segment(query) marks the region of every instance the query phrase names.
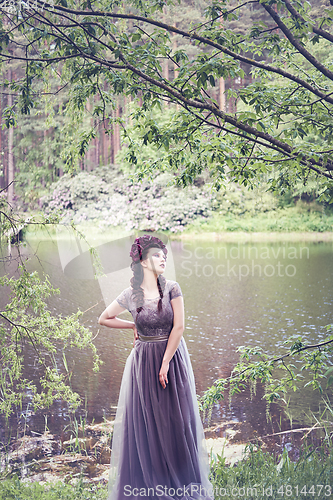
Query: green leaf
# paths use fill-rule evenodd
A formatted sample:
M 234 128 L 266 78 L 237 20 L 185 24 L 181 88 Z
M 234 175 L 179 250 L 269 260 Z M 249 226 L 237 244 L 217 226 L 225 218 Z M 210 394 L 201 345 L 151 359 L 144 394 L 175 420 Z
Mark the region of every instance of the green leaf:
M 142 37 L 140 33 L 134 33 L 131 38 L 132 38 L 132 42 L 135 42 L 141 39 L 141 37 Z

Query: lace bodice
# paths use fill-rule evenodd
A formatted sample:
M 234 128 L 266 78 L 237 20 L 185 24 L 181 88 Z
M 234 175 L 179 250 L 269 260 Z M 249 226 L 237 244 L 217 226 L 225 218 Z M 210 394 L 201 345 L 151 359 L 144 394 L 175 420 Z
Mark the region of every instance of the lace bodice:
M 123 307 L 129 310 L 137 327 L 138 333 L 147 336 L 167 335 L 171 332 L 173 325 L 173 311 L 171 303 L 171 300 L 179 296 L 183 296 L 179 285 L 176 281 L 167 280 L 162 301 L 162 310 L 159 314 L 157 307 L 158 305 L 159 297 L 144 300 L 143 308 L 138 314 L 136 310 L 136 305 L 132 297 L 132 288 L 130 287 L 126 288 L 115 300 Z

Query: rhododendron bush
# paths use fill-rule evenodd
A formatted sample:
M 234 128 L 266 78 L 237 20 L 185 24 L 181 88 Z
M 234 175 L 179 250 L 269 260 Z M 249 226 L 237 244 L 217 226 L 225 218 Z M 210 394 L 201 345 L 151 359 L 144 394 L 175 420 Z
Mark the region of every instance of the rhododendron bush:
M 171 175 L 167 174 L 158 175 L 153 182 L 145 180 L 141 183 L 133 184 L 129 176 L 117 174 L 110 182 L 110 171 L 105 168 L 100 168 L 91 173 L 82 172 L 75 177 L 65 176 L 51 186 L 50 194 L 41 199 L 41 206 L 46 213 L 57 212 L 63 217 L 63 222 L 73 222 L 77 224 L 84 222 L 95 222 L 101 229 L 113 226 L 121 226 L 129 230 L 133 229 L 146 230 L 168 230 L 172 232 L 179 232 L 190 222 L 199 218 L 206 218 L 211 214 L 213 207 L 213 196 L 208 185 L 203 188 L 193 186 L 183 189 L 170 185 Z

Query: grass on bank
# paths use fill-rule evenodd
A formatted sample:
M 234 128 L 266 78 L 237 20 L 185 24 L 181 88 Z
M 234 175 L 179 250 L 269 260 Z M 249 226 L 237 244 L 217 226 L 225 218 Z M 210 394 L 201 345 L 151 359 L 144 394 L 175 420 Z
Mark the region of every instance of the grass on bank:
M 184 229 L 183 234 L 194 234 L 204 232 L 210 233 L 211 232 L 219 233 L 228 232 L 245 232 L 249 233 L 254 232 L 321 232 L 333 232 L 333 214 L 325 215 L 319 212 L 300 212 L 297 207 L 290 207 L 288 208 L 282 208 L 263 213 L 259 213 L 251 216 L 247 215 L 241 216 L 213 214 L 209 219 L 197 219 Z
M 248 448 L 249 453 L 248 458 L 239 462 L 233 467 L 227 467 L 224 462 L 224 458 L 220 458 L 211 468 L 215 496 L 215 500 L 236 499 L 256 500 L 279 499 L 290 499 L 295 500 L 313 498 L 321 499 L 333 497 L 332 475 L 333 471 L 333 449 L 332 445 L 327 449 L 321 448 L 316 450 L 310 447 L 304 447 L 297 461 L 292 461 L 289 457 L 286 447 L 278 459 L 268 452 L 256 451 L 251 444 Z
M 228 239 L 244 239 L 244 235 L 259 234 L 269 239 L 269 235 L 275 239 L 289 239 L 289 235 L 294 239 L 303 232 L 308 238 L 316 240 L 316 233 L 319 237 L 324 233 L 333 235 L 333 214 L 327 215 L 316 212 L 299 212 L 296 206 L 250 216 L 221 215 L 216 213 L 207 219 L 203 218 L 198 219 L 186 226 L 182 232 L 174 233 L 167 231 L 161 231 L 173 239 L 199 237 L 206 234 L 223 234 Z M 99 243 L 132 235 L 134 230 L 128 231 L 121 227 L 112 227 L 101 229 L 92 222 L 86 222 L 75 227 L 86 237 L 90 244 Z M 51 225 L 44 228 L 40 226 L 26 227 L 24 236 L 30 241 L 39 241 L 53 239 L 57 241 L 74 237 L 71 227 Z
M 107 497 L 107 487 L 99 485 L 88 484 L 81 479 L 75 484 L 66 484 L 60 481 L 54 484 L 48 484 L 42 485 L 37 482 L 31 483 L 22 482 L 17 476 L 0 482 L 0 500 L 105 500 Z
M 287 499 L 296 500 L 314 498 L 322 499 L 333 497 L 332 473 L 333 469 L 333 447 L 331 443 L 328 447 L 316 449 L 304 446 L 297 461 L 294 462 L 290 459 L 286 447 L 277 459 L 271 454 L 260 449 L 256 450 L 254 446 L 249 445 L 247 458 L 232 466 L 227 466 L 223 456 L 214 457 L 211 467 L 211 479 L 214 490 L 215 500 L 244 499 L 248 500 Z M 0 482 L 0 500 L 103 500 L 107 498 L 107 486 L 87 484 L 81 479 L 75 485 L 60 483 L 45 485 L 37 483 L 27 484 L 14 477 Z
M 253 233 L 257 235 L 257 239 L 268 239 L 283 240 L 287 239 L 298 240 L 302 234 L 301 239 L 308 239 L 316 241 L 324 236 L 329 240 L 331 233 L 333 238 L 333 214 L 326 215 L 319 212 L 300 212 L 298 207 L 290 207 L 248 216 L 222 215 L 215 212 L 210 218 L 199 218 L 186 226 L 183 231 L 175 233 L 168 231 L 162 231 L 172 239 L 194 239 L 206 236 L 222 234 L 225 240 L 242 240 L 246 238 L 252 238 Z M 100 244 L 104 242 L 132 235 L 134 231 L 130 231 L 118 226 L 101 229 L 93 222 L 86 222 L 75 225 L 78 229 L 91 245 Z M 52 239 L 56 241 L 69 239 L 73 237 L 73 231 L 70 226 L 52 225 L 43 227 L 34 225 L 35 226 L 25 228 L 24 235 L 28 241 L 39 241 Z

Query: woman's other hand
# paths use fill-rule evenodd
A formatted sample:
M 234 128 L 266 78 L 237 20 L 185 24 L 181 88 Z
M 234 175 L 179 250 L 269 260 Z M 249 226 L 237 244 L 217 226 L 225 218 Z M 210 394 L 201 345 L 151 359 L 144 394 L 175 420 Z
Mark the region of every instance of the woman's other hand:
M 133 327 L 134 335 L 133 347 L 135 346 L 135 342 L 138 338 L 139 340 L 139 337 L 136 326 L 134 325 Z
M 166 389 L 166 384 L 168 383 L 168 379 L 167 376 L 169 369 L 169 363 L 165 361 L 163 361 L 161 367 L 159 374 L 159 380 L 164 390 L 165 387 Z

